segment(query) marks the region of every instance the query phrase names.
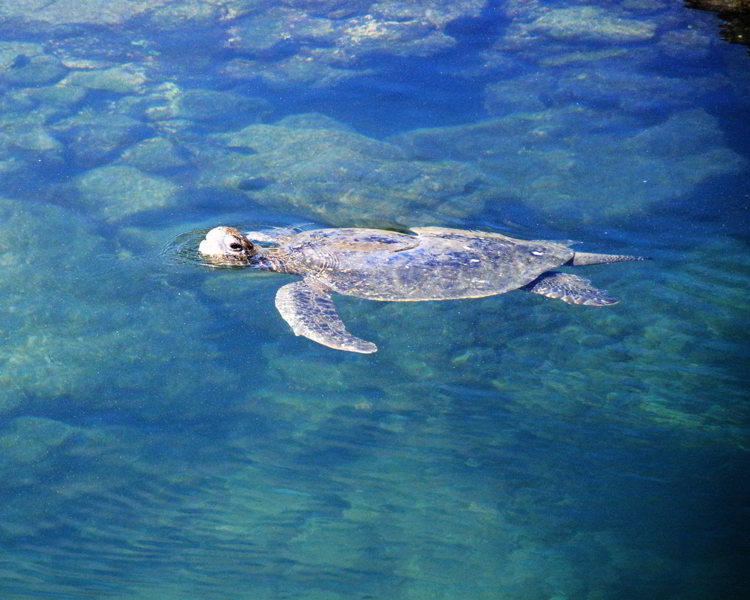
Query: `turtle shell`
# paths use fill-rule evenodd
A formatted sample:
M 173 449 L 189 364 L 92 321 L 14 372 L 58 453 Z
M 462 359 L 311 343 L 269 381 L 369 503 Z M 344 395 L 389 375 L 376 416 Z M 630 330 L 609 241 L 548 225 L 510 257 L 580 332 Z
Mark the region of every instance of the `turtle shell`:
M 324 229 L 303 232 L 291 238 L 279 248 L 294 271 L 338 293 L 374 300 L 395 301 L 418 301 L 473 298 L 504 293 L 525 286 L 543 273 L 566 263 L 575 255 L 566 244 L 557 242 L 520 240 L 499 234 L 432 227 L 414 228 L 410 234 L 370 229 Z

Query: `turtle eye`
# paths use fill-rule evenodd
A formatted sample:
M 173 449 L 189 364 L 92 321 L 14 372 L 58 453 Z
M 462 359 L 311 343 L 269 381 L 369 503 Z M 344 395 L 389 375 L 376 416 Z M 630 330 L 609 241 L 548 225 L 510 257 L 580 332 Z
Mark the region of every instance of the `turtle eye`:
M 234 250 L 238 250 L 238 251 L 242 249 L 242 244 L 238 242 L 233 242 L 229 244 L 229 248 L 230 248 Z

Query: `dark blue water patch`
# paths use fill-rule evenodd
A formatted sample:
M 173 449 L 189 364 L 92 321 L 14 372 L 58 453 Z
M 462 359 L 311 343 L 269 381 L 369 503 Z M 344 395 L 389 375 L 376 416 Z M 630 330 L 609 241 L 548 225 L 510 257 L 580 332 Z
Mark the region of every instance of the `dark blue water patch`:
M 160 61 L 168 64 L 172 67 L 182 67 L 181 79 L 188 82 L 191 78 L 191 70 L 193 75 L 209 69 L 217 59 L 226 41 L 227 33 L 216 8 L 214 17 L 192 22 L 190 27 L 181 27 L 179 19 L 174 23 L 164 16 L 161 23 L 154 23 L 154 19 L 147 12 L 127 21 L 126 33 L 131 40 L 135 37 L 148 40 L 145 51 L 160 56 Z
M 266 208 L 253 201 L 248 195 L 229 189 L 182 186 L 176 197 L 174 205 L 164 208 L 140 211 L 124 218 L 118 223 L 119 227 L 130 225 L 151 229 L 165 228 L 177 222 L 183 222 L 187 225 L 192 222 L 208 219 L 216 220 L 217 226 L 222 219 L 241 217 L 243 221 L 255 220 L 256 216 L 274 218 Z
M 239 182 L 238 188 L 246 192 L 254 192 L 263 190 L 274 183 L 276 181 L 272 178 L 260 176 L 251 176 Z
M 516 464 L 489 475 L 486 469 L 484 475 L 535 488 L 543 487 L 534 475 L 528 475 L 531 463 L 541 467 L 533 470 L 554 479 L 554 486 L 547 489 L 548 500 L 537 505 L 545 505 L 543 521 L 553 530 L 564 531 L 566 523 L 577 531 L 618 530 L 628 532 L 629 543 L 671 556 L 676 560 L 703 560 L 721 549 L 722 540 L 705 533 L 712 531 L 730 532 L 724 519 L 737 513 L 737 503 L 747 490 L 741 490 L 732 498 L 722 486 L 714 487 L 717 469 L 723 459 L 718 455 L 699 449 L 676 452 L 670 443 L 654 437 L 646 447 L 640 444 L 623 446 L 621 437 L 602 437 L 602 432 L 589 431 L 579 440 L 568 431 L 569 449 L 555 448 L 540 440 L 532 444 L 533 437 L 525 436 L 522 456 L 528 456 L 528 464 Z M 559 505 L 555 498 L 572 493 L 575 488 L 576 505 Z M 688 514 L 699 521 L 686 528 Z M 588 450 L 583 455 L 576 450 L 585 446 Z M 515 471 L 518 478 L 514 480 L 511 474 Z M 617 489 L 617 495 L 607 491 Z
M 23 54 L 19 54 L 8 67 L 8 68 L 12 70 L 19 69 L 25 67 L 31 63 L 31 61 L 29 57 Z
M 718 119 L 727 145 L 736 152 L 750 160 L 750 107 L 744 98 L 737 97 L 736 93 L 732 91 L 724 95 L 718 94 L 707 101 L 705 106 L 707 111 Z M 747 60 L 748 71 L 750 69 L 750 55 Z
M 353 126 L 358 132 L 380 139 L 412 128 L 468 123 L 485 114 L 481 104 L 481 86 L 470 84 L 458 78 L 445 77 L 426 68 L 412 67 L 380 69 L 377 76 L 358 78 L 341 84 L 334 90 L 307 90 L 302 93 L 296 91 L 292 94 L 276 94 L 277 106 L 284 108 L 281 116 L 302 112 L 317 111 Z
M 480 67 L 483 62 L 480 53 L 495 41 L 506 23 L 498 6 L 487 6 L 480 17 L 461 18 L 448 24 L 446 32 L 457 40 L 456 47 L 425 57 L 395 56 L 391 54 L 370 54 L 359 59 L 353 69 L 362 71 L 363 75 L 341 83 L 332 89 L 304 87 L 286 91 L 270 88 L 262 82 L 253 82 L 253 94 L 269 98 L 279 108 L 281 116 L 305 112 L 317 111 L 352 125 L 360 132 L 380 138 L 414 127 L 473 122 L 485 113 L 482 107 L 482 87 L 493 76 Z M 274 59 L 296 54 L 300 47 L 289 42 L 286 47 L 278 44 L 272 48 Z M 214 60 L 221 61 L 246 56 L 246 53 L 225 49 L 214 53 Z M 242 92 L 247 90 L 247 84 L 217 83 L 218 88 Z M 470 71 L 471 79 L 465 76 Z
M 461 17 L 446 24 L 445 33 L 457 40 L 457 47 L 448 55 L 451 59 L 464 63 L 477 60 L 476 53 L 491 47 L 500 37 L 511 21 L 503 13 L 505 8 L 504 3 L 499 0 L 490 0 L 482 9 L 480 16 L 476 17 Z
M 661 52 L 653 54 L 652 59 L 640 65 L 640 70 L 644 73 L 673 78 L 676 85 L 684 85 L 690 77 L 711 77 L 727 63 L 727 50 L 720 42 L 709 46 L 701 56 L 690 55 L 684 56 L 674 52 L 668 53 Z M 696 90 L 700 96 L 703 90 Z
M 372 69 L 375 73 L 353 78 L 340 84 L 334 89 L 307 89 L 288 92 L 264 91 L 283 111 L 282 115 L 314 111 L 320 112 L 353 126 L 357 131 L 380 139 L 405 130 L 422 127 L 473 122 L 485 114 L 482 105 L 482 81 L 468 80 L 461 75 L 461 69 L 454 67 L 454 56 L 463 61 L 467 60 L 464 54 L 452 51 L 427 58 L 412 57 L 369 56 L 356 66 L 362 70 Z
M 569 221 L 559 222 L 549 217 L 544 211 L 536 210 L 518 199 L 510 198 L 496 202 L 488 203 L 484 210 L 474 218 L 462 220 L 462 228 L 499 232 L 512 237 L 523 239 L 557 240 L 572 245 L 574 249 L 607 253 L 618 253 L 644 255 L 651 258 L 654 248 L 662 247 L 661 242 L 665 239 L 657 233 L 670 229 L 672 225 L 665 222 L 658 226 L 649 218 L 645 219 L 642 214 L 626 214 L 615 216 L 608 216 L 606 220 L 573 224 Z M 669 210 L 664 219 L 682 219 L 681 213 Z M 679 207 L 679 202 L 675 200 L 675 206 Z
M 747 182 L 750 175 L 750 171 L 746 169 L 740 173 L 709 178 L 697 184 L 689 196 L 677 197 L 660 203 L 652 207 L 648 220 L 638 220 L 633 225 L 633 230 L 652 231 L 655 238 L 671 238 L 673 232 L 681 237 L 689 240 L 698 235 L 731 235 L 746 239 L 750 232 L 750 197 L 747 191 Z
M 542 239 L 551 236 L 549 217 L 542 212 L 536 210 L 520 199 L 511 197 L 503 197 L 486 203 L 484 209 L 475 217 L 461 220 L 461 227 L 467 229 L 497 231 L 508 235 L 530 239 L 538 238 Z

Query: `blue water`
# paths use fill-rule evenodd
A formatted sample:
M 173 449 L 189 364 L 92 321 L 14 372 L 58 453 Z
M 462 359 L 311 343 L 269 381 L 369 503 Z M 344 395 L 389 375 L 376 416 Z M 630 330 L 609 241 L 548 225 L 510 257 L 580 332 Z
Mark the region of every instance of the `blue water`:
M 349 2 L 110 2 L 107 7 L 9 1 L 0 6 L 0 599 L 458 599 L 486 600 L 740 599 L 750 596 L 743 573 L 748 553 L 748 338 L 750 267 L 748 208 L 750 57 L 745 47 L 723 41 L 717 16 L 668 2 Z M 387 303 L 335 297 L 339 313 L 351 332 L 379 346 L 373 356 L 338 352 L 294 336 L 274 309 L 274 294 L 292 276 L 209 268 L 194 253 L 204 231 L 221 223 L 254 230 L 276 226 L 405 228 L 432 225 L 487 230 L 527 239 L 577 240 L 584 251 L 646 255 L 653 261 L 588 267 L 582 274 L 621 301 L 609 308 L 571 306 L 521 291 L 468 302 Z

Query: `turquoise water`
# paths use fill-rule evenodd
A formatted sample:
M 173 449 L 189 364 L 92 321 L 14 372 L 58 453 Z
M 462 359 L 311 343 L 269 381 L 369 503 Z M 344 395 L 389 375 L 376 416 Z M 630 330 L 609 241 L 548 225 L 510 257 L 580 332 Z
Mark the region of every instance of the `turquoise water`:
M 724 42 L 719 18 L 672 2 L 624 0 L 612 3 L 458 0 L 360 2 L 219 0 L 78 3 L 9 1 L 0 10 L 0 599 L 486 599 L 491 600 L 730 599 L 747 597 L 748 435 L 748 214 L 750 58 L 745 47 Z M 280 226 L 442 226 L 489 230 L 523 238 L 578 240 L 583 251 L 648 255 L 653 261 L 588 267 L 581 273 L 622 301 L 610 308 L 576 307 L 521 292 L 461 302 L 381 303 L 338 296 L 337 307 L 351 333 L 379 344 L 373 356 L 337 352 L 294 336 L 274 308 L 275 291 L 294 277 L 206 267 L 194 257 L 202 232 L 221 223 L 252 229 Z

